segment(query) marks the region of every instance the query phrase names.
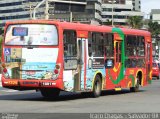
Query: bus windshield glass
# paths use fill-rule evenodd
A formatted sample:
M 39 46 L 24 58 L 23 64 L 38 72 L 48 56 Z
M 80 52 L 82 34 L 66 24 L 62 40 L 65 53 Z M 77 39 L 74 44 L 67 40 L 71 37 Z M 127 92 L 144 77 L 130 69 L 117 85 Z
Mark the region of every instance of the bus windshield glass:
M 9 27 L 7 28 L 5 40 L 5 45 L 42 45 L 49 46 L 58 45 L 58 41 L 57 28 L 53 25 L 37 24 L 17 24 L 15 25 L 9 25 Z

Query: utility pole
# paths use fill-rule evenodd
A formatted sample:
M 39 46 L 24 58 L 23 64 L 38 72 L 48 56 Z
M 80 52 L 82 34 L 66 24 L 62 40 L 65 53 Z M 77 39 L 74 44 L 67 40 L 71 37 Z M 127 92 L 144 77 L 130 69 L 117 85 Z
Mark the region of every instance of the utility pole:
M 32 16 L 35 5 L 36 7 L 35 3 L 31 2 L 22 3 L 24 2 L 21 3 L 25 6 L 23 9 L 29 11 L 30 15 L 30 19 L 33 19 L 33 16 Z
M 111 12 L 112 16 L 112 26 L 114 26 L 114 14 L 113 16 L 114 8 L 114 4 L 118 1 L 114 0 L 111 0 L 107 2 L 111 3 L 112 9 L 112 14 Z
M 46 0 L 45 3 L 46 6 L 45 11 L 45 19 L 48 20 L 49 18 L 49 12 L 48 14 L 49 9 L 49 5 L 48 0 Z
M 71 23 L 72 21 L 73 15 L 71 7 L 71 0 L 70 0 L 69 9 L 70 17 L 69 15 L 70 21 Z

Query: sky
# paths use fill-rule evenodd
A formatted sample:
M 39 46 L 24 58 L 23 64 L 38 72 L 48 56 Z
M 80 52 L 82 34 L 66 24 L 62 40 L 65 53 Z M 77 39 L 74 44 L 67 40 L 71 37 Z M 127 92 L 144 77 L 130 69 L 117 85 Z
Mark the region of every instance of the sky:
M 151 9 L 160 9 L 160 0 L 141 0 L 141 11 L 145 13 L 145 14 L 149 14 L 151 11 Z

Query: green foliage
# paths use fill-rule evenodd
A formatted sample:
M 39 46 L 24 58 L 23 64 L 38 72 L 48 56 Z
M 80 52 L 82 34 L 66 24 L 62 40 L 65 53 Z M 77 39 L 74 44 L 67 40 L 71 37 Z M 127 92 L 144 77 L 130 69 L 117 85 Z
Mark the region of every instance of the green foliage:
M 130 16 L 127 21 L 129 26 L 132 28 L 137 29 L 138 29 L 142 28 L 143 24 L 143 20 L 141 16 Z
M 2 37 L 0 35 L 0 56 L 1 58 L 2 50 Z
M 4 30 L 5 29 L 0 27 L 0 57 L 1 59 L 2 49 L 2 43 L 4 31 Z
M 158 36 L 159 33 L 160 35 L 160 24 L 159 26 L 158 22 L 155 22 L 149 21 L 148 26 L 148 30 L 151 32 L 152 36 L 156 36 L 154 37 Z
M 1 36 L 4 32 L 4 29 L 2 28 L 0 28 L 0 34 Z
M 103 23 L 103 25 L 112 25 L 112 21 L 111 21 L 107 19 L 106 22 Z

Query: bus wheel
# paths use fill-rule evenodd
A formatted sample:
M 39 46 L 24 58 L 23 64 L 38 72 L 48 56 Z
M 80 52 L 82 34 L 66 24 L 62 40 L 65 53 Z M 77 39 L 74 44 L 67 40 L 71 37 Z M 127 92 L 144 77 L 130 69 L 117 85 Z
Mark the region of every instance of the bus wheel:
M 92 96 L 95 98 L 100 96 L 101 94 L 101 85 L 102 87 L 101 79 L 99 75 L 96 75 L 95 80 L 93 85 L 93 89 Z
M 59 96 L 60 92 L 60 90 L 58 89 L 54 89 L 50 88 L 52 89 L 41 89 L 40 91 L 43 97 L 48 98 L 54 98 Z
M 160 78 L 160 74 L 158 77 L 157 75 L 157 80 L 159 80 Z
M 136 81 L 137 80 L 135 84 L 135 87 L 131 87 L 130 90 L 132 92 L 138 92 L 139 90 L 140 83 L 140 79 L 138 75 L 137 77 Z

